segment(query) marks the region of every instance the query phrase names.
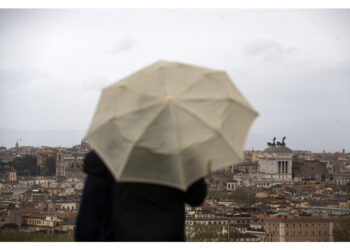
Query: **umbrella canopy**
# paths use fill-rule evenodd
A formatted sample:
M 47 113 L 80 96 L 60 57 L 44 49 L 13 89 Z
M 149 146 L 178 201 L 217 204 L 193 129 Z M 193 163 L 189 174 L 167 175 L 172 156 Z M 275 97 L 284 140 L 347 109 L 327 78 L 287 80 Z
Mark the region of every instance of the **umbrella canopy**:
M 242 160 L 245 141 L 250 127 L 258 114 L 233 84 L 225 72 L 178 63 L 159 61 L 103 89 L 98 106 L 84 140 L 96 151 L 118 181 L 124 181 L 161 184 L 185 190 L 195 181 L 213 171 L 232 164 Z

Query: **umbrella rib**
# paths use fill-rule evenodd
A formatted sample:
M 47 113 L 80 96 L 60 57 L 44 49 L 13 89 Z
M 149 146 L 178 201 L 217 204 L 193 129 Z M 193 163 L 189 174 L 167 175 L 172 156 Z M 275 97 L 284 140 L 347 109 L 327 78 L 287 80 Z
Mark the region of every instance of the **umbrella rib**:
M 183 99 L 180 95 L 189 90 L 199 83 L 205 76 L 210 77 L 214 82 L 218 84 L 217 79 L 216 80 L 213 76 L 212 78 L 212 74 L 218 74 L 227 73 L 223 71 L 214 70 L 205 73 L 199 78 L 195 81 L 187 88 L 179 93 L 177 96 L 178 99 L 187 100 L 200 100 L 202 99 L 205 100 L 209 99 L 204 97 L 203 98 L 187 97 L 189 98 L 183 97 Z M 230 100 L 254 113 L 254 114 L 258 115 L 258 114 L 253 108 L 248 106 L 245 104 L 231 98 L 226 98 L 229 100 Z M 219 99 L 223 99 L 221 98 L 210 98 L 215 100 Z M 240 95 L 242 95 L 241 92 Z M 232 84 L 234 83 L 229 83 Z
M 247 101 L 247 103 L 249 106 L 246 105 L 246 104 L 239 102 L 238 101 L 231 98 L 229 99 L 231 100 L 237 104 L 247 109 L 251 112 L 252 112 L 257 115 L 259 114 L 251 107 L 249 107 L 250 105 Z M 211 77 L 216 83 L 218 83 L 217 80 L 218 79 L 216 79 L 210 75 L 207 76 Z M 242 95 L 238 89 L 237 88 L 238 93 L 244 98 L 242 99 L 245 99 L 243 95 Z M 227 72 L 223 72 L 228 78 L 230 80 L 227 74 L 225 73 Z M 233 85 L 232 81 L 230 84 L 233 86 Z
M 120 118 L 126 115 L 134 113 L 145 110 L 152 107 L 163 103 L 161 102 L 157 102 L 141 108 L 131 110 L 127 112 L 121 114 L 117 116 L 113 116 L 102 123 L 100 125 L 90 132 L 89 133 L 90 136 L 92 134 L 102 126 L 109 122 Z
M 206 126 L 214 131 L 221 136 L 222 139 L 223 137 L 223 140 L 240 160 L 241 157 L 240 156 L 231 145 L 227 140 L 226 138 L 219 130 L 208 123 L 199 116 L 188 109 L 182 105 L 178 102 L 175 103 L 181 108 L 181 109 L 189 114 L 201 122 Z
M 133 92 L 139 94 L 145 95 L 153 97 L 160 99 L 162 98 L 158 96 L 150 93 L 148 92 L 143 92 L 136 89 L 131 88 L 125 85 L 122 85 L 118 87 L 123 88 L 131 92 Z
M 199 78 L 195 80 L 192 84 L 183 90 L 179 93 L 178 92 L 177 97 L 181 95 L 185 92 L 189 90 L 195 86 L 197 84 L 205 77 L 211 73 L 213 72 L 208 72 L 203 74 L 202 74 Z
M 178 162 L 178 169 L 181 173 L 181 184 L 183 185 L 184 180 L 183 165 L 182 154 L 180 148 L 180 142 L 179 135 L 176 124 L 178 124 L 177 123 L 174 112 L 172 103 L 170 103 L 170 113 L 172 121 L 172 122 L 174 125 L 175 134 L 176 140 Z M 162 73 L 163 81 L 165 83 L 165 87 L 167 94 L 168 97 L 169 95 L 169 84 L 165 76 L 163 68 L 160 69 Z
M 250 107 L 248 107 L 242 103 L 235 100 L 234 99 L 225 97 L 226 98 L 210 98 L 210 100 L 216 100 L 228 101 L 233 102 L 238 105 L 245 109 L 246 109 L 250 112 L 251 112 L 256 115 L 258 115 L 258 114 L 255 110 Z M 198 97 L 200 98 L 192 97 L 186 97 L 182 98 L 178 98 L 181 100 L 186 101 L 188 100 L 193 101 L 191 100 L 198 101 L 208 101 L 209 99 L 205 97 Z
M 161 112 L 163 112 L 166 106 L 165 104 L 163 107 L 163 108 L 160 109 L 150 122 L 146 125 L 144 130 L 140 135 L 134 142 L 130 147 L 130 150 L 128 152 L 126 157 L 124 161 L 124 162 L 120 165 L 124 167 L 120 170 L 119 178 L 120 177 L 121 177 L 125 168 L 125 165 L 127 161 L 128 161 L 132 151 L 134 147 L 141 139 L 145 133 L 152 124 L 157 118 Z
M 181 173 L 181 184 L 184 185 L 184 178 L 185 178 L 183 170 L 183 165 L 182 152 L 180 149 L 180 145 L 179 132 L 177 126 L 177 120 L 175 117 L 174 111 L 173 109 L 173 105 L 170 105 L 170 107 L 171 119 L 173 120 L 175 133 L 177 149 L 177 155 L 179 162 L 179 163 L 178 167 Z

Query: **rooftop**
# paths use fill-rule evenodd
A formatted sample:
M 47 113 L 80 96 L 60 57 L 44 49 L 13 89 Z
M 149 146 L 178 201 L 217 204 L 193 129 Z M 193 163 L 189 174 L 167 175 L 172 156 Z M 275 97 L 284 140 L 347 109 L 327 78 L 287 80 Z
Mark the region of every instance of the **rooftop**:
M 269 153 L 292 153 L 292 150 L 287 147 L 283 146 L 269 146 L 268 148 L 264 150 L 264 152 Z

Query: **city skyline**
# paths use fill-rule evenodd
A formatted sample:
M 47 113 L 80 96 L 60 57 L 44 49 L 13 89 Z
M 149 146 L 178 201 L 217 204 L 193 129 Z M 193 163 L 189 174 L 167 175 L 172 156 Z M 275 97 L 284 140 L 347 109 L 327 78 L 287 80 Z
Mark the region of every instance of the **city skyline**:
M 4 58 L 0 63 L 0 123 L 0 146 L 13 147 L 18 139 L 20 145 L 33 145 L 72 146 L 79 143 L 85 134 L 98 101 L 101 89 L 143 67 L 160 59 L 194 64 L 226 71 L 238 88 L 260 114 L 259 118 L 254 123 L 247 140 L 246 149 L 264 150 L 267 146 L 266 142 L 277 136 L 278 141 L 285 135 L 288 148 L 295 150 L 310 150 L 320 152 L 350 151 L 350 134 L 346 132 L 350 125 L 350 119 L 347 114 L 350 103 L 349 93 L 350 65 L 350 36 L 347 30 L 350 19 L 350 10 L 247 10 L 241 9 L 211 10 L 187 9 L 151 10 L 11 10 L 1 9 L 0 14 L 0 35 L 7 38 L 0 41 L 0 50 Z
M 262 152 L 245 151 L 243 162 L 230 165 L 204 176 L 207 191 L 202 204 L 196 208 L 190 203 L 185 205 L 184 232 L 186 241 L 272 242 L 320 242 L 349 241 L 350 189 L 350 154 L 337 153 L 323 154 L 291 150 L 278 140 L 270 143 L 268 148 Z M 77 217 L 84 201 L 83 193 L 86 176 L 84 159 L 89 158 L 89 145 L 83 142 L 74 148 L 18 147 L 8 149 L 0 148 L 0 241 L 63 241 L 74 241 L 74 232 L 78 229 Z M 117 178 L 117 182 L 123 182 Z
M 7 135 L 7 136 L 3 138 L 8 138 L 0 143 L 0 147 L 5 147 L 8 149 L 16 147 L 16 144 L 18 141 L 19 147 L 26 146 L 34 147 L 38 148 L 42 147 L 61 148 L 72 148 L 77 145 L 80 145 L 83 140 L 84 131 L 74 130 L 42 130 L 44 131 L 36 130 L 12 130 L 10 129 L 5 132 L 3 132 L 5 130 L 0 128 L 0 131 Z M 250 134 L 248 136 L 246 145 L 244 150 L 251 151 L 263 151 L 269 147 L 267 144 L 273 141 L 274 137 L 276 138 L 276 143 L 281 142 L 283 138 L 281 137 L 262 135 L 264 134 Z M 344 147 L 338 147 L 333 150 L 329 150 L 324 149 L 320 150 L 313 150 L 305 146 L 299 147 L 295 147 L 295 145 L 290 145 L 286 138 L 286 146 L 294 151 L 310 151 L 314 153 L 334 153 L 338 152 L 343 153 L 343 152 L 349 154 L 350 152 Z M 24 135 L 23 138 L 16 139 L 18 134 Z M 255 141 L 258 141 L 258 139 L 263 139 L 256 144 L 251 143 Z M 52 139 L 55 139 L 56 143 L 52 143 Z M 36 142 L 34 143 L 25 143 L 27 142 Z M 254 135 L 257 139 L 253 139 Z

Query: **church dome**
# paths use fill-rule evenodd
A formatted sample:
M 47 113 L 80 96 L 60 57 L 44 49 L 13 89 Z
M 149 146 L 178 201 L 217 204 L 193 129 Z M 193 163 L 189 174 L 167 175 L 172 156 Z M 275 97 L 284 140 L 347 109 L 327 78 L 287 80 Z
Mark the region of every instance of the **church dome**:
M 287 147 L 283 146 L 279 146 L 279 145 L 277 146 L 269 146 L 266 150 L 265 148 L 264 152 L 269 153 L 292 153 L 292 150 Z
M 75 159 L 76 160 L 74 160 L 68 164 L 68 167 L 67 165 L 66 170 L 83 170 L 83 164 Z

